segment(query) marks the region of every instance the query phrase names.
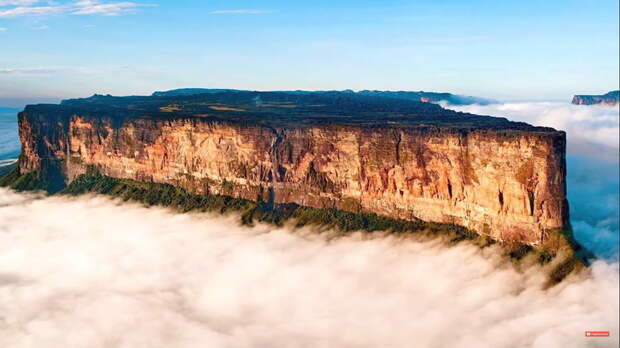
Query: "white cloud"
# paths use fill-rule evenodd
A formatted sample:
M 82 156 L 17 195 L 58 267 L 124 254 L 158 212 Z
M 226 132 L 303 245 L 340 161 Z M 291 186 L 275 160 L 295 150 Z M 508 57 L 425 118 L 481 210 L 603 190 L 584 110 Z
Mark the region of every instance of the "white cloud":
M 0 18 L 5 17 L 33 16 L 44 16 L 61 13 L 65 11 L 65 7 L 59 6 L 50 6 L 28 7 L 23 7 L 22 6 L 4 10 L 0 10 Z
M 219 10 L 211 11 L 210 14 L 265 14 L 272 13 L 272 11 L 266 10 L 240 9 L 236 9 L 234 10 Z
M 0 28 L 0 32 L 7 31 L 7 28 L 1 27 Z
M 504 117 L 514 121 L 520 121 L 539 126 L 546 126 L 566 131 L 570 146 L 577 145 L 584 148 L 588 144 L 597 144 L 618 150 L 620 133 L 619 122 L 620 118 L 618 105 L 614 107 L 574 105 L 566 103 L 544 102 L 515 102 L 511 103 L 484 105 L 471 105 L 461 106 L 443 105 L 454 110 L 477 114 Z
M 38 74 L 47 74 L 55 72 L 61 70 L 58 68 L 0 68 L 0 75 L 5 74 L 21 74 L 25 75 Z
M 44 2 L 41 0 L 0 0 L 0 6 L 26 6 L 34 4 Z
M 75 3 L 76 8 L 72 10 L 71 13 L 77 15 L 93 15 L 97 14 L 109 16 L 115 16 L 134 11 L 137 7 L 148 6 L 154 6 L 152 5 L 146 5 L 133 2 L 122 2 L 102 3 L 98 0 L 84 0 Z
M 354 236 L 328 240 L 325 236 L 260 225 L 251 229 L 238 227 L 235 218 L 172 213 L 158 208 L 149 209 L 129 204 L 120 204 L 100 197 L 62 198 L 41 198 L 0 190 L 0 346 L 5 347 L 217 347 L 409 347 L 413 345 L 421 347 L 573 347 L 618 345 L 618 263 L 595 262 L 590 274 L 572 278 L 549 290 L 540 289 L 543 276 L 533 268 L 519 274 L 511 267 L 504 267 L 491 247 L 483 250 L 468 246 L 445 247 L 436 242 L 418 242 L 402 238 Z M 584 330 L 611 330 L 611 337 L 593 340 L 584 337 Z
M 96 15 L 115 16 L 128 13 L 135 11 L 138 7 L 153 6 L 157 6 L 152 4 L 141 4 L 134 2 L 106 2 L 99 0 L 83 0 L 74 2 L 62 4 L 53 3 L 48 6 L 24 6 L 22 5 L 36 4 L 42 1 L 26 1 L 18 3 L 18 1 L 8 2 L 5 5 L 21 5 L 13 8 L 0 10 L 0 18 L 5 17 L 36 16 L 44 16 L 56 14 L 91 15 Z

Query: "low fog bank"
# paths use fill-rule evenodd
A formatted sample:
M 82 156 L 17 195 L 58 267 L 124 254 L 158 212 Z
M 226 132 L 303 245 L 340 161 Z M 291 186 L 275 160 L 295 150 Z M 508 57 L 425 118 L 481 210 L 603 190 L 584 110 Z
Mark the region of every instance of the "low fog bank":
M 618 345 L 618 263 L 598 261 L 592 266 L 590 275 L 575 276 L 547 291 L 542 290 L 544 275 L 533 268 L 522 274 L 503 264 L 495 249 L 469 246 L 446 247 L 436 242 L 423 242 L 385 237 L 366 238 L 360 235 L 329 241 L 324 236 L 261 225 L 251 228 L 239 227 L 234 217 L 174 213 L 158 208 L 151 209 L 92 196 L 73 199 L 20 194 L 0 188 L 0 347 L 349 347 L 605 347 Z M 611 330 L 611 338 L 584 338 L 584 330 Z
M 456 106 L 441 104 L 445 107 L 453 110 L 477 114 L 504 117 L 514 121 L 526 122 L 534 125 L 551 127 L 567 132 L 569 152 L 578 154 L 601 155 L 608 159 L 617 158 L 619 143 L 619 106 L 599 106 L 573 105 L 568 103 L 546 102 L 522 102 L 520 103 L 508 103 L 485 105 L 474 105 Z M 612 151 L 613 157 L 607 153 L 599 153 L 601 149 L 606 149 L 606 152 Z
M 576 238 L 599 257 L 618 261 L 619 225 L 620 206 L 618 161 L 619 157 L 619 106 L 598 106 L 574 105 L 566 103 L 534 102 L 484 105 L 454 106 L 443 104 L 444 107 L 465 112 L 502 117 L 515 121 L 521 121 L 540 126 L 547 126 L 566 131 L 568 144 L 567 167 L 567 182 L 571 221 Z

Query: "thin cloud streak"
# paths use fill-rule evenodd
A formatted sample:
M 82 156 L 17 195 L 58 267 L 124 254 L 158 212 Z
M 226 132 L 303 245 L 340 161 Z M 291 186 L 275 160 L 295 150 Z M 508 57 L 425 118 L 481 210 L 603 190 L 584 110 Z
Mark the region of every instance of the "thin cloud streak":
M 252 15 L 261 14 L 268 14 L 273 12 L 274 11 L 264 10 L 243 9 L 238 9 L 234 10 L 219 10 L 211 11 L 210 14 L 235 14 L 239 15 L 254 14 Z
M 47 16 L 61 13 L 66 11 L 66 8 L 62 6 L 43 6 L 39 7 L 17 7 L 10 9 L 0 11 L 0 18 L 5 18 L 25 16 Z
M 41 0 L 0 0 L 0 6 L 26 6 L 42 2 Z
M 32 67 L 10 68 L 0 68 L 0 75 L 21 75 L 25 76 L 32 75 L 46 75 L 62 73 L 87 74 L 96 74 L 123 71 L 131 68 L 127 65 L 120 65 L 118 66 L 93 67 L 75 66 L 66 66 L 44 67 Z
M 48 74 L 56 72 L 62 70 L 59 68 L 0 68 L 0 75 L 16 74 L 27 75 L 31 75 Z
M 19 6 L 12 8 L 0 10 L 0 18 L 6 18 L 26 16 L 45 16 L 61 14 L 82 15 L 92 15 L 115 16 L 134 12 L 138 7 L 152 7 L 158 5 L 152 4 L 141 4 L 134 2 L 103 2 L 99 0 L 83 0 L 64 5 L 34 6 Z M 25 5 L 42 3 L 40 1 L 24 2 L 18 4 L 15 2 L 6 4 L 19 5 Z
M 464 43 L 475 42 L 490 41 L 495 39 L 493 37 L 485 36 L 471 36 L 469 37 L 466 36 L 462 37 L 426 37 L 412 38 L 405 40 L 410 42 L 429 43 Z
M 94 15 L 115 16 L 135 11 L 139 7 L 152 7 L 157 5 L 151 4 L 140 4 L 133 2 L 100 3 L 98 0 L 87 0 L 76 2 L 77 8 L 70 13 L 74 15 Z

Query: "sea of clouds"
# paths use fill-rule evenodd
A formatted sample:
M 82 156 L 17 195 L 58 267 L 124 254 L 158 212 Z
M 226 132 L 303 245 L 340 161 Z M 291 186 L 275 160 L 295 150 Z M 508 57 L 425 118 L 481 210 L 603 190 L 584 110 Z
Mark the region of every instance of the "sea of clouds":
M 516 103 L 495 105 L 458 107 L 462 111 L 501 116 L 567 130 L 569 143 L 568 184 L 572 223 L 578 239 L 599 257 L 588 272 L 575 276 L 548 290 L 543 289 L 545 274 L 535 267 L 518 272 L 501 258 L 495 248 L 480 249 L 465 244 L 449 248 L 440 242 L 358 234 L 334 240 L 309 228 L 302 231 L 263 225 L 252 228 L 238 226 L 236 216 L 223 217 L 205 214 L 179 214 L 160 208 L 149 208 L 94 196 L 74 198 L 21 194 L 0 188 L 0 347 L 435 347 L 613 347 L 619 344 L 618 187 L 618 109 L 575 106 L 556 103 Z M 610 330 L 611 338 L 584 338 L 585 330 Z
M 235 216 L 178 214 L 159 208 L 147 208 L 99 197 L 67 198 L 20 194 L 0 188 L 0 347 L 451 347 L 610 347 L 618 344 L 618 263 L 596 261 L 590 274 L 572 278 L 548 290 L 543 290 L 544 275 L 535 268 L 519 273 L 504 263 L 494 248 L 481 249 L 466 245 L 448 247 L 440 243 L 384 236 L 370 237 L 359 234 L 332 240 L 309 229 L 298 231 L 270 226 L 240 227 Z M 611 330 L 611 338 L 585 338 L 584 330 Z
M 444 104 L 442 106 L 458 111 L 467 112 L 477 114 L 504 117 L 514 121 L 522 121 L 538 126 L 544 126 L 566 131 L 568 139 L 568 150 L 570 154 L 593 155 L 611 161 L 617 161 L 619 142 L 619 105 L 614 106 L 584 105 L 573 105 L 568 103 L 552 102 L 513 102 L 496 104 L 455 106 Z

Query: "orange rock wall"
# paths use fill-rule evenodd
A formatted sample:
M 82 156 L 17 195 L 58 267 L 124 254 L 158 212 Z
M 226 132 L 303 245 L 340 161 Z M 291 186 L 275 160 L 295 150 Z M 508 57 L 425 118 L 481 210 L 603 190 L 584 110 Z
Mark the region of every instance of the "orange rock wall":
M 37 171 L 46 166 L 57 167 L 67 184 L 91 165 L 107 176 L 176 185 L 196 193 L 222 194 L 254 200 L 261 199 L 321 208 L 330 207 L 357 212 L 373 212 L 395 218 L 457 224 L 499 240 L 514 240 L 533 245 L 543 245 L 551 230 L 564 227 L 569 219 L 565 188 L 565 134 L 561 132 L 535 132 L 488 130 L 459 130 L 431 127 L 370 127 L 331 125 L 276 129 L 257 125 L 246 125 L 195 118 L 180 118 L 173 120 L 133 118 L 116 125 L 111 118 L 73 115 L 64 119 L 25 113 L 20 114 L 20 136 L 24 147 L 19 169 L 23 172 Z

